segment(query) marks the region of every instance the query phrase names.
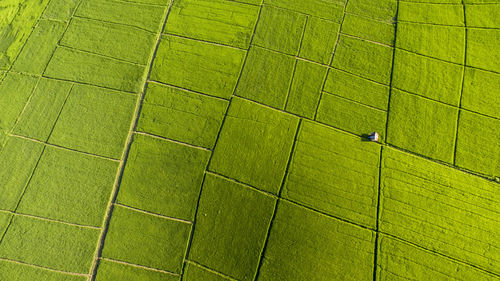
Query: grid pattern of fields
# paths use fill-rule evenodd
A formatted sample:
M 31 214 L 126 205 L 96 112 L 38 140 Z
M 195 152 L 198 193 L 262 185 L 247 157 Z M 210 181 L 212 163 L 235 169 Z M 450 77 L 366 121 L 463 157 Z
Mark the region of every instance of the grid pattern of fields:
M 426 280 L 487 281 L 500 280 L 500 5 L 497 0 L 64 0 L 6 0 L 0 2 L 0 281 L 185 281 Z M 375 131 L 380 134 L 380 142 L 369 142 L 366 135 Z

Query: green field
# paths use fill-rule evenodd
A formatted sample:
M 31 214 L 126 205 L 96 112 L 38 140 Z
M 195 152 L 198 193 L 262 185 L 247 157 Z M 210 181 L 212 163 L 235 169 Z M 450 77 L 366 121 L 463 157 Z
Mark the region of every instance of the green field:
M 396 281 L 500 281 L 500 0 L 0 0 L 0 281 Z M 379 132 L 379 142 L 368 141 L 370 132 Z

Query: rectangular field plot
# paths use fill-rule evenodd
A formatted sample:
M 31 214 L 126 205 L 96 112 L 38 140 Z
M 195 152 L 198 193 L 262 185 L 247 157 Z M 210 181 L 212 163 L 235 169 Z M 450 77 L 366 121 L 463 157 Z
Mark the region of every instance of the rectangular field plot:
M 211 0 L 178 0 L 173 2 L 168 18 L 164 33 L 174 34 L 202 40 L 224 44 L 246 49 L 249 47 L 250 42 L 259 13 L 259 7 L 255 6 L 247 5 L 235 1 Z
M 413 155 L 387 148 L 383 150 L 381 182 L 380 231 L 399 237 L 405 240 L 423 247 L 468 263 L 496 274 L 500 273 L 500 241 L 498 237 L 500 206 L 500 195 L 497 184 L 478 177 Z
M 76 17 L 88 18 L 92 19 L 105 21 L 127 25 L 131 25 L 136 27 L 148 30 L 152 32 L 156 32 L 160 29 L 160 24 L 165 13 L 166 7 L 154 5 L 144 5 L 140 3 L 142 1 L 126 1 L 104 0 L 83 0 L 75 13 Z M 161 0 L 154 4 L 164 4 L 165 5 L 171 1 L 169 0 Z
M 373 276 L 373 262 L 375 235 L 372 231 L 337 220 L 285 201 L 280 201 L 271 230 L 267 247 L 264 256 L 258 281 L 266 281 L 283 280 L 292 281 L 315 280 L 320 281 L 343 280 L 349 281 L 370 280 Z
M 332 66 L 335 68 L 349 72 L 377 82 L 388 85 L 390 81 L 392 63 L 393 49 L 389 47 L 381 45 L 355 38 L 350 37 L 343 35 L 340 39 L 333 59 Z
M 214 96 L 224 98 L 229 98 L 232 94 L 236 85 L 242 66 L 245 55 L 245 51 L 238 49 L 179 37 L 163 35 L 151 73 L 151 79 L 157 81 Z
M 374 228 L 376 224 L 376 215 L 380 148 L 375 144 L 364 142 L 359 138 L 312 122 L 304 121 L 300 130 L 282 194 L 283 197 L 322 211 L 337 217 L 343 218 L 365 226 Z
M 387 110 L 390 89 L 388 86 L 368 80 L 341 70 L 334 69 L 330 69 L 325 85 L 324 91 L 338 96 L 383 110 Z
M 145 67 L 140 65 L 129 63 L 99 55 L 58 46 L 43 75 L 48 77 L 94 85 L 119 90 L 137 93 L 141 91 L 143 83 L 145 79 Z
M 19 138 L 13 137 L 9 137 L 5 145 L 0 151 L 0 209 L 14 211 L 31 176 L 43 151 L 43 145 L 38 143 L 33 142 Z
M 180 273 L 188 242 L 191 229 L 191 225 L 187 223 L 168 219 L 140 212 L 119 206 L 115 206 L 109 229 L 104 246 L 102 255 L 103 257 L 157 269 L 176 273 Z
M 193 221 L 197 202 L 206 165 L 210 156 L 210 151 L 191 147 L 186 145 L 147 136 L 135 134 L 119 192 L 117 202 L 139 209 L 171 217 Z
M 474 111 L 500 119 L 500 95 L 497 93 L 500 88 L 500 74 L 466 67 L 465 72 L 462 99 L 462 107 Z
M 56 281 L 86 281 L 88 278 L 85 276 L 79 276 L 46 270 L 28 265 L 2 260 L 0 260 L 0 280 L 32 281 L 33 280 Z
M 458 135 L 456 153 L 456 165 L 483 174 L 491 176 L 500 176 L 500 137 L 498 134 L 498 128 L 500 128 L 500 120 L 462 110 L 460 116 L 458 127 Z
M 156 34 L 143 30 L 128 26 L 87 19 L 73 18 L 60 42 L 60 45 L 110 57 L 141 65 L 146 65 L 150 59 L 151 53 L 156 41 Z
M 411 23 L 402 23 L 398 23 L 396 46 L 399 48 L 427 56 L 458 64 L 464 64 L 465 48 L 465 27 L 430 25 Z
M 241 77 L 235 92 L 235 95 L 249 99 L 279 109 L 284 109 L 294 68 L 294 57 L 258 47 L 252 47 L 249 51 L 248 56 L 241 74 Z
M 98 273 L 97 271 L 96 281 L 105 281 L 128 280 L 136 280 L 159 281 L 179 281 L 180 277 L 175 275 L 137 267 L 138 266 L 131 266 L 116 262 L 112 262 L 107 260 L 102 260 L 99 262 Z
M 445 281 L 451 280 L 460 281 L 480 280 L 489 281 L 499 280 L 492 275 L 473 267 L 460 262 L 457 262 L 432 252 L 414 246 L 388 236 L 382 235 L 379 244 L 379 250 L 377 264 L 377 281 L 402 280 L 422 280 Z
M 315 120 L 358 135 L 366 135 L 372 132 L 378 132 L 382 141 L 387 136 L 385 131 L 387 119 L 387 112 L 382 110 L 367 106 L 363 104 L 351 101 L 347 99 L 330 94 L 324 93 L 320 102 L 317 115 Z
M 83 225 L 88 225 L 97 227 L 101 226 L 114 182 L 118 163 L 107 160 L 53 147 L 46 147 L 44 152 L 18 206 L 17 212 Z
M 207 148 L 213 148 L 229 102 L 224 100 L 154 83 L 150 83 L 144 100 L 137 130 L 179 141 Z
M 40 266 L 52 269 L 85 274 L 89 272 L 94 256 L 94 252 L 100 230 L 81 227 L 22 216 L 15 216 L 0 245 L 0 257 Z
M 458 108 L 426 99 L 401 91 L 393 90 L 389 111 L 388 122 L 387 142 L 398 147 L 435 159 L 450 163 L 453 163 L 454 146 L 456 135 L 458 112 Z
M 260 257 L 264 245 L 276 202 L 275 198 L 245 186 L 207 173 L 196 220 L 196 230 L 193 237 L 189 259 L 210 268 L 239 280 L 254 280 Z
M 297 117 L 284 113 L 241 99 L 233 99 L 231 104 L 210 164 L 209 170 L 237 180 L 265 191 L 277 194 L 285 174 L 287 163 L 291 152 L 299 121 Z

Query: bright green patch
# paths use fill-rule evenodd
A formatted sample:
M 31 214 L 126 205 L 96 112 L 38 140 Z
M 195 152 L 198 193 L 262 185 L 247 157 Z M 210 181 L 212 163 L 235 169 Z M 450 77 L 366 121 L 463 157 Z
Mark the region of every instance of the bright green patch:
M 69 82 L 41 78 L 39 83 L 26 107 L 20 116 L 17 124 L 13 131 L 16 134 L 28 137 L 42 141 L 47 141 L 58 118 L 62 108 L 68 96 L 73 85 Z
M 464 26 L 464 10 L 462 5 L 451 5 L 447 3 L 442 4 L 428 3 L 418 3 L 414 2 L 400 1 L 399 5 L 398 18 L 399 21 L 407 21 L 411 22 L 432 24 L 445 25 Z M 469 27 L 469 17 L 467 17 L 467 23 Z
M 368 280 L 372 278 L 375 236 L 374 232 L 326 216 L 284 201 L 280 201 L 272 227 L 258 281 L 276 280 L 299 281 L 308 280 L 327 281 L 334 280 Z
M 482 68 L 493 71 L 500 72 L 500 52 L 498 52 L 498 46 L 500 46 L 500 29 L 475 29 L 473 28 L 468 30 L 467 35 L 467 65 Z
M 19 74 L 12 74 L 14 73 L 6 75 L 0 86 L 0 148 L 3 146 L 7 135 L 12 129 L 15 126 L 17 119 L 22 112 L 24 107 L 36 86 L 38 79 L 30 76 Z
M 349 100 L 332 94 L 324 93 L 319 105 L 316 120 L 322 123 L 330 125 L 359 135 L 364 135 L 369 134 L 372 132 L 378 132 L 381 139 L 385 139 L 385 131 L 387 115 L 386 111 L 378 109 L 355 102 Z
M 90 269 L 94 256 L 94 252 L 100 230 L 85 228 L 21 216 L 15 216 L 0 245 L 0 257 L 6 258 L 53 269 L 78 273 L 88 273 Z
M 44 76 L 58 79 L 67 80 L 109 88 L 131 92 L 141 92 L 145 76 L 145 67 L 140 65 L 128 63 L 99 55 L 58 46 L 44 73 Z
M 269 6 L 264 6 L 262 10 L 256 30 L 253 42 L 254 45 L 277 51 L 292 55 L 296 55 L 299 52 L 300 44 L 306 23 L 306 16 L 289 10 L 286 10 Z
M 49 0 L 3 0 L 0 4 L 0 69 L 8 69 L 12 65 L 30 34 L 34 25 L 43 11 Z
M 389 22 L 396 22 L 397 0 L 351 0 L 347 3 L 346 12 L 354 14 L 372 18 Z
M 120 203 L 151 212 L 186 220 L 193 220 L 203 177 L 204 170 L 211 152 L 176 143 L 146 136 L 136 134 L 129 156 L 117 200 Z
M 329 64 L 333 53 L 334 47 L 337 41 L 340 27 L 340 24 L 315 17 L 308 17 L 299 54 L 300 57 L 320 63 L 325 64 Z
M 42 18 L 54 20 L 59 21 L 69 21 L 71 17 L 74 13 L 77 7 L 77 4 L 81 2 L 85 2 L 87 1 L 73 0 L 51 0 L 43 13 Z
M 255 275 L 273 213 L 276 200 L 269 196 L 245 186 L 208 174 L 205 179 L 196 221 L 196 229 L 191 247 L 189 259 L 225 274 L 239 280 L 253 280 Z
M 318 105 L 325 77 L 327 73 L 327 67 L 312 63 L 300 60 L 297 59 L 293 81 L 290 90 L 285 110 L 292 113 L 312 119 L 313 119 Z
M 299 12 L 318 17 L 323 18 L 334 21 L 340 23 L 342 19 L 344 7 L 346 0 L 311 0 L 307 1 L 297 0 L 264 0 L 264 4 L 268 4 L 274 6 Z
M 464 64 L 465 48 L 465 28 L 452 26 L 431 25 L 408 23 L 404 23 L 400 22 L 397 27 L 397 35 L 396 46 L 399 48 L 420 54 L 459 64 Z
M 354 36 L 359 38 L 377 42 L 388 45 L 394 45 L 395 29 L 394 24 L 371 19 L 363 16 L 359 16 L 352 14 L 346 14 L 342 28 L 342 33 L 348 35 Z
M 23 139 L 12 137 L 10 137 L 5 146 L 0 151 L 0 209 L 14 211 L 22 195 L 24 189 L 35 168 L 43 149 L 43 145 Z
M 60 42 L 61 45 L 110 57 L 124 60 L 129 62 L 146 65 L 150 59 L 150 54 L 156 41 L 156 35 L 146 31 L 123 25 L 98 21 L 94 20 L 74 18 L 69 25 L 64 36 Z
M 67 274 L 46 270 L 23 264 L 2 260 L 0 260 L 0 280 L 19 281 L 31 281 L 35 280 L 52 281 L 84 281 L 88 279 L 87 277 L 83 276 L 78 276 Z
M 208 148 L 213 148 L 229 102 L 224 100 L 219 99 L 153 83 L 150 83 L 144 100 L 137 130 L 191 144 Z
M 345 36 L 341 36 L 333 60 L 332 66 L 339 69 L 385 84 L 389 85 L 391 73 L 393 52 L 392 48 L 355 38 L 350 37 L 343 35 Z
M 215 150 L 209 169 L 210 170 L 240 181 L 269 192 L 278 193 L 283 179 L 299 121 L 296 117 L 244 100 L 236 99 L 232 101 Z
M 394 65 L 393 83 L 393 87 L 425 97 L 452 105 L 457 106 L 459 105 L 462 86 L 462 82 L 463 66 L 458 65 L 422 56 L 401 50 L 396 50 Z
M 291 56 L 286 55 L 272 51 L 257 47 L 252 47 L 249 52 L 248 57 L 241 75 L 241 79 L 235 92 L 236 95 L 256 101 L 275 108 L 283 109 L 285 106 L 286 99 L 292 77 L 295 59 Z
M 57 148 L 47 147 L 34 173 L 18 207 L 18 212 L 82 225 L 101 226 L 114 181 L 118 163 Z
M 500 28 L 500 17 L 497 15 L 500 15 L 500 2 L 495 4 L 485 5 L 466 5 L 465 9 L 467 20 L 467 26 L 470 27 Z
M 471 110 L 498 118 L 500 118 L 500 95 L 497 93 L 500 88 L 500 74 L 485 71 L 471 68 L 466 68 L 465 73 L 463 90 L 462 101 L 462 107 Z
M 201 280 L 206 281 L 231 281 L 231 279 L 223 277 L 223 276 L 208 270 L 197 265 L 189 262 L 188 263 L 187 261 L 185 270 L 183 276 L 183 281 L 197 281 Z
M 236 47 L 247 49 L 249 46 L 259 12 L 259 7 L 247 5 L 241 3 L 224 0 L 175 0 L 169 14 L 167 23 L 164 32 L 169 33 L 213 42 L 230 45 Z
M 191 225 L 186 223 L 167 219 L 150 215 L 125 208 L 119 206 L 115 206 L 106 239 L 102 255 L 107 258 L 111 258 L 117 260 L 177 273 L 181 271 L 191 229 Z
M 243 62 L 245 55 L 245 51 L 233 48 L 172 36 L 163 36 L 155 60 L 151 75 L 151 79 L 157 81 L 219 97 L 228 98 L 233 94 Z
M 49 142 L 55 144 L 82 151 L 118 159 L 121 157 L 123 148 L 126 140 L 131 123 L 132 117 L 136 102 L 136 96 L 129 94 L 90 86 L 76 85 L 71 92 L 49 139 Z
M 379 146 L 362 141 L 361 138 L 352 136 L 321 125 L 310 122 L 303 122 L 300 131 L 283 191 L 282 197 L 322 211 L 375 229 L 376 222 L 378 181 L 380 150 Z
M 389 87 L 360 77 L 346 72 L 335 69 L 330 69 L 326 82 L 324 90 L 329 93 L 354 101 L 383 110 L 387 110 L 389 95 Z
M 83 0 L 75 14 L 75 16 L 117 23 L 134 26 L 154 32 L 158 31 L 165 13 L 165 7 L 157 6 L 143 5 L 139 3 L 141 1 L 127 1 L 105 0 Z M 162 1 L 160 1 L 168 4 L 169 0 Z
M 500 274 L 500 251 L 494 250 L 500 248 L 500 240 L 496 239 L 496 234 L 500 228 L 500 222 L 497 218 L 500 213 L 500 195 L 497 184 L 419 157 L 388 148 L 384 148 L 381 179 L 381 206 L 380 229 L 383 233 L 387 233 L 423 247 L 480 267 L 496 274 Z
M 497 131 L 500 126 L 500 120 L 488 117 L 462 110 L 460 116 L 458 127 L 458 134 L 456 154 L 456 165 L 474 171 L 491 176 L 500 176 L 500 136 Z
M 106 281 L 129 280 L 137 280 L 160 281 L 176 281 L 180 280 L 180 277 L 160 272 L 145 269 L 105 260 L 101 260 L 99 264 L 96 281 Z
M 15 71 L 40 75 L 42 74 L 54 51 L 59 40 L 63 34 L 66 27 L 65 23 L 48 20 L 40 20 L 38 24 L 33 31 L 23 48 L 12 69 Z
M 393 89 L 389 111 L 387 139 L 387 142 L 401 148 L 441 161 L 452 163 L 453 159 L 458 113 L 458 109 L 454 107 L 423 98 L 404 92 Z
M 379 245 L 379 252 L 377 262 L 377 272 L 378 280 L 382 281 L 397 280 L 422 280 L 445 281 L 451 280 L 462 281 L 478 280 L 491 281 L 498 280 L 498 278 L 474 267 L 461 263 L 452 260 L 393 238 L 382 234 Z
M 9 225 L 12 218 L 12 214 L 4 212 L 0 212 L 0 237 L 4 237 L 3 236 Z M 0 275 L 1 277 L 1 272 Z

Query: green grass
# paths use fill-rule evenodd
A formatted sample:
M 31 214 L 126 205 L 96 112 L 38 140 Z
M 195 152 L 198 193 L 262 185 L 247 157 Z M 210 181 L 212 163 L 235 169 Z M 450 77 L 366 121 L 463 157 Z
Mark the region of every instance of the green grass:
M 236 95 L 242 97 L 273 107 L 283 109 L 285 105 L 292 77 L 295 59 L 291 56 L 258 47 L 252 47 L 249 51 L 247 60 L 241 74 L 241 81 L 238 85 L 235 91 Z M 273 72 L 274 76 L 266 75 Z
M 374 144 L 364 142 L 360 139 L 339 131 L 311 122 L 304 122 L 300 130 L 287 177 L 283 188 L 282 197 L 295 201 L 323 212 L 371 227 L 375 227 L 376 221 L 376 201 L 378 190 L 378 172 L 380 148 Z M 336 139 L 336 146 L 332 148 L 329 144 L 332 139 Z
M 30 34 L 33 27 L 49 1 L 47 0 L 4 0 L 0 5 L 0 70 L 5 70 L 9 69 L 19 53 Z
M 293 55 L 297 54 L 299 50 L 303 32 L 306 24 L 306 16 L 289 10 L 284 10 L 270 6 L 263 6 L 259 20 L 262 24 L 258 25 L 255 32 L 254 45 Z
M 396 146 L 425 156 L 442 161 L 452 163 L 454 151 L 454 146 L 456 135 L 458 112 L 457 108 L 430 100 L 401 91 L 394 90 L 392 96 L 389 112 L 388 121 L 388 133 L 387 142 Z
M 245 55 L 244 51 L 237 49 L 178 37 L 172 36 L 164 36 L 159 46 L 157 57 L 154 64 L 151 75 L 151 79 L 157 81 L 223 98 L 229 98 L 233 92 L 237 82 L 239 72 L 242 66 Z
M 294 74 L 293 81 L 290 87 L 286 104 L 285 110 L 292 113 L 312 119 L 314 118 L 315 112 L 319 102 L 324 80 L 327 74 L 328 68 L 317 64 L 300 60 L 297 59 Z
M 163 215 L 186 220 L 193 220 L 196 208 L 196 204 L 200 191 L 203 173 L 210 155 L 208 151 L 168 141 L 141 135 L 135 135 L 130 154 L 130 160 L 125 169 L 120 191 L 117 202 L 140 209 Z
M 259 263 L 259 259 L 271 220 L 276 200 L 270 196 L 244 186 L 210 174 L 205 179 L 196 221 L 196 229 L 191 246 L 189 259 L 239 280 L 253 280 Z
M 38 280 L 39 279 L 46 281 L 84 281 L 87 279 L 83 276 L 79 276 L 69 275 L 65 274 L 46 270 L 18 263 L 1 260 L 0 263 L 0 278 L 7 280 L 26 281 Z
M 13 220 L 0 245 L 0 257 L 20 261 L 26 263 L 49 268 L 78 273 L 86 273 L 90 268 L 94 253 L 94 248 L 99 234 L 98 230 L 63 224 L 28 217 L 16 216 Z
M 117 159 L 121 157 L 122 151 L 121 151 L 127 137 L 127 131 L 130 126 L 131 121 L 136 102 L 136 97 L 131 94 L 96 88 L 91 86 L 76 85 L 74 86 L 59 115 L 49 139 L 50 143 L 75 149 L 81 151 Z
M 149 270 L 146 269 L 108 261 L 104 260 L 99 263 L 99 272 L 96 278 L 97 281 L 102 281 L 129 280 L 137 280 L 160 281 L 175 281 L 179 280 L 179 277 L 161 272 Z
M 323 215 L 285 201 L 280 201 L 269 239 L 266 253 L 258 280 L 288 280 L 292 281 L 307 280 L 367 280 L 372 278 L 373 258 L 375 236 L 373 232 Z
M 224 100 L 191 92 L 157 84 L 150 84 L 144 101 L 137 130 L 148 133 L 175 140 L 207 148 L 213 148 L 226 111 L 228 106 L 229 102 Z
M 394 68 L 394 74 L 392 82 L 393 87 L 415 94 L 441 102 L 455 106 L 459 106 L 462 87 L 462 77 L 464 69 L 462 66 L 442 61 L 401 50 L 396 50 Z
M 384 232 L 423 247 L 432 251 L 438 251 L 447 256 L 453 256 L 497 274 L 500 272 L 500 253 L 494 249 L 499 247 L 499 241 L 494 236 L 500 225 L 495 215 L 499 210 L 498 184 L 475 177 L 471 177 L 466 173 L 405 153 L 390 149 L 384 149 L 382 158 L 381 207 L 380 229 Z
M 12 70 L 27 73 L 41 75 L 50 59 L 55 48 L 56 44 L 63 34 L 65 28 L 65 24 L 57 21 L 47 20 L 40 20 L 24 46 L 18 58 L 12 67 Z M 48 48 L 44 48 L 40 49 L 41 44 L 51 46 Z
M 489 281 L 500 280 L 500 135 L 500 67 L 500 2 L 495 0 L 1 0 L 0 5 L 0 281 L 249 281 L 426 280 Z M 377 142 L 368 141 L 371 131 L 380 134 Z
M 98 227 L 102 224 L 102 220 L 106 209 L 118 164 L 114 162 L 107 160 L 50 147 L 47 147 L 44 152 L 30 181 L 17 209 L 20 212 L 67 222 Z
M 217 144 L 214 150 L 213 157 L 208 170 L 225 175 L 260 189 L 273 193 L 278 193 L 286 168 L 289 156 L 294 140 L 299 121 L 296 117 L 241 99 L 234 99 L 230 107 Z
M 140 212 L 119 206 L 115 206 L 105 247 L 103 249 L 103 257 L 153 268 L 177 273 L 181 272 L 184 256 L 188 242 L 191 229 L 191 225 L 187 223 L 150 215 Z

